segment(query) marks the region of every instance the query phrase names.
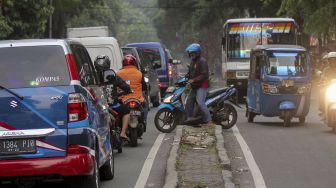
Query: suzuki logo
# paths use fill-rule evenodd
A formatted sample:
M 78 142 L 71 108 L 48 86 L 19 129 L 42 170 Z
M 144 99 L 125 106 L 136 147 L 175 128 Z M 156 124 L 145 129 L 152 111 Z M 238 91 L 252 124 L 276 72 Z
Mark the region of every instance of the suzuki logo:
M 10 106 L 14 108 L 18 106 L 17 102 L 15 101 L 11 101 L 10 104 Z

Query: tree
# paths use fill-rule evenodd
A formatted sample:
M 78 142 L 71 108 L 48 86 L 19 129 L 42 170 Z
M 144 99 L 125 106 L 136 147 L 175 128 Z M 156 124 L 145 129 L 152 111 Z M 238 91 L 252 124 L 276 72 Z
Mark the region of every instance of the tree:
M 54 9 L 44 0 L 26 0 L 22 1 L 8 0 L 1 1 L 0 20 L 0 39 L 8 39 L 31 38 L 42 38 L 46 28 L 46 24 L 50 15 Z

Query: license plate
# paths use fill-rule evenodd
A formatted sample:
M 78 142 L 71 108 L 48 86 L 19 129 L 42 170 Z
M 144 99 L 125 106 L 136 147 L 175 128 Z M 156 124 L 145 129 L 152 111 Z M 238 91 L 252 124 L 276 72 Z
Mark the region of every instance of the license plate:
M 294 81 L 292 80 L 282 80 L 282 86 L 287 87 L 295 86 L 294 85 Z
M 36 153 L 36 140 L 34 139 L 8 139 L 4 140 L 0 140 L 0 155 L 11 155 L 29 153 Z
M 140 116 L 141 114 L 141 112 L 139 111 L 133 111 L 133 110 L 129 113 L 132 115 Z
M 174 92 L 175 88 L 176 87 L 171 86 L 167 88 L 166 92 L 169 93 Z

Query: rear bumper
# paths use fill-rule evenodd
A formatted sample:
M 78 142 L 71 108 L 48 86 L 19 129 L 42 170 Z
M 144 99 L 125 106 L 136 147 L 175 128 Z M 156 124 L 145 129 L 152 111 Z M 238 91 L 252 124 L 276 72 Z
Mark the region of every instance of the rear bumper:
M 89 175 L 93 174 L 94 168 L 95 157 L 89 154 L 72 154 L 65 157 L 51 158 L 25 159 L 13 160 L 0 160 L 0 169 L 7 169 L 0 171 L 0 177 L 6 177 L 29 176 L 38 176 L 51 175 L 70 176 L 85 175 Z

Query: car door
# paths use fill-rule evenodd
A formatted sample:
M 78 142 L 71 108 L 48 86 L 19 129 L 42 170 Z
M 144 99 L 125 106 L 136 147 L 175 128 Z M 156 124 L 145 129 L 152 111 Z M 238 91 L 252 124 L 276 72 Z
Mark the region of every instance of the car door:
M 111 149 L 109 132 L 110 134 L 110 122 L 111 120 L 109 115 L 108 108 L 107 98 L 105 95 L 103 88 L 99 86 L 98 79 L 89 55 L 85 47 L 77 44 L 71 46 L 76 63 L 79 74 L 81 84 L 84 88 L 84 92 L 88 101 L 89 114 L 90 122 L 92 123 L 92 127 L 97 131 L 97 135 L 100 149 L 100 162 L 102 163 Z

